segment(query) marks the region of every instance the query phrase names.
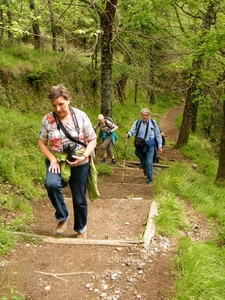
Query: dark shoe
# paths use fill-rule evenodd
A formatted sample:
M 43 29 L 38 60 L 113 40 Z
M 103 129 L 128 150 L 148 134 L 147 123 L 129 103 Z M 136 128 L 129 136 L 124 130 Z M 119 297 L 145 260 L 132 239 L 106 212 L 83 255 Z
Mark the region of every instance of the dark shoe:
M 154 181 L 146 180 L 147 185 L 148 184 L 152 184 L 153 182 Z
M 106 158 L 103 158 L 101 162 L 102 163 L 106 163 Z
M 68 220 L 58 222 L 56 229 L 56 234 L 61 235 L 63 235 L 67 228 L 67 224 L 69 219 L 69 215 L 67 219 Z
M 116 165 L 116 160 L 114 159 L 112 159 L 111 163 L 112 165 Z

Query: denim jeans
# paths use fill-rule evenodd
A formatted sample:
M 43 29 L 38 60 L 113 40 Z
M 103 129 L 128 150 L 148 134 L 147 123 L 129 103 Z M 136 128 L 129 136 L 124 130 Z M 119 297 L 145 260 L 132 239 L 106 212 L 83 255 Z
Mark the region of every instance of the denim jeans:
M 69 185 L 72 195 L 73 206 L 74 216 L 74 231 L 79 233 L 83 233 L 86 229 L 87 223 L 87 217 L 88 209 L 86 195 L 87 180 L 89 171 L 89 163 L 76 167 L 71 168 L 71 176 L 69 181 Z M 55 216 L 57 221 L 65 221 L 68 217 L 68 211 L 64 201 L 64 197 L 62 191 L 62 182 L 60 174 L 54 174 L 48 171 L 49 163 L 47 163 L 46 179 L 45 183 L 45 187 L 52 204 L 55 209 Z
M 146 176 L 147 176 L 146 181 L 148 183 L 154 182 L 153 181 L 152 175 L 153 173 L 153 163 L 154 149 L 154 145 L 146 150 L 146 152 L 144 152 L 140 149 L 139 148 L 135 148 L 135 154 L 140 160 L 143 171 Z

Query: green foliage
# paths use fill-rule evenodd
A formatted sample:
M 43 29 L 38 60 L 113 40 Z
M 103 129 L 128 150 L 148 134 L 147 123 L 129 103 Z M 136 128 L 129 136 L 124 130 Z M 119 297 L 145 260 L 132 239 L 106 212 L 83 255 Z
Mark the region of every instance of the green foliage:
M 157 200 L 159 204 L 158 211 L 159 212 L 155 219 L 156 228 L 160 228 L 161 229 L 157 230 L 160 235 L 167 236 L 179 236 L 180 230 L 184 230 L 188 225 L 185 219 L 184 209 L 184 205 L 183 204 L 178 198 L 174 197 L 174 195 L 167 194 L 166 196 L 161 195 Z
M 10 292 L 11 296 L 9 297 L 11 298 L 5 297 L 0 298 L 0 300 L 25 300 L 25 296 L 21 295 L 20 294 L 19 292 L 13 289 L 11 289 Z
M 99 176 L 104 175 L 111 175 L 112 173 L 113 172 L 111 167 L 110 166 L 105 164 L 97 163 L 96 165 L 96 169 L 98 173 Z
M 199 136 L 191 135 L 190 142 L 191 143 L 181 149 L 189 159 L 192 158 L 189 165 L 184 163 L 170 163 L 170 167 L 157 175 L 157 179 L 154 184 L 154 192 L 159 204 L 159 213 L 156 217 L 157 231 L 162 234 L 171 235 L 180 238 L 175 261 L 177 268 L 175 289 L 176 287 L 176 295 L 173 299 L 181 300 L 186 299 L 224 299 L 225 295 L 224 283 L 224 271 L 225 215 L 224 213 L 225 209 L 224 199 L 225 195 L 224 188 L 215 184 L 215 172 L 217 164 L 217 159 L 213 153 L 210 143 Z M 203 214 L 208 220 L 208 224 L 212 231 L 211 241 L 207 242 L 195 241 L 188 237 L 182 238 L 183 234 L 193 225 L 188 223 L 189 216 L 185 214 L 185 205 L 186 201 L 191 202 L 195 210 Z M 196 166 L 194 169 L 190 166 L 195 162 Z M 199 219 L 196 219 L 197 224 Z
M 13 152 L 12 154 L 12 150 L 7 149 L 9 148 L 2 147 L 2 151 L 0 153 L 0 175 L 2 180 L 6 180 L 6 181 L 10 180 L 12 182 L 14 181 L 15 171 L 15 158 Z
M 194 135 L 195 134 L 192 134 L 189 139 L 189 141 L 187 145 L 182 148 L 182 152 L 197 165 L 199 171 L 200 171 L 206 175 L 208 175 L 212 178 L 215 178 L 218 167 L 218 163 L 217 158 L 215 154 L 215 150 L 213 149 L 213 145 L 211 144 L 206 140 L 198 134 Z M 201 149 L 201 151 L 198 150 Z
M 225 280 L 224 266 L 225 248 L 217 248 L 215 244 L 209 242 L 199 243 L 194 242 L 187 238 L 184 238 L 180 243 L 177 252 L 178 255 L 175 261 L 178 269 L 179 273 L 176 283 L 177 295 L 174 299 L 180 300 L 199 299 L 209 300 L 214 299 L 222 300 L 225 296 L 224 280 Z
M 42 52 L 36 51 L 22 44 L 14 43 L 11 45 L 7 45 L 1 50 L 0 63 L 0 80 L 4 83 L 0 87 L 1 94 L 0 97 L 0 106 L 4 106 L 10 108 L 17 109 L 22 112 L 28 113 L 29 112 L 44 113 L 50 109 L 50 105 L 47 97 L 50 87 L 59 83 L 65 84 L 71 92 L 71 95 L 76 106 L 83 107 L 83 98 L 89 98 L 93 91 L 91 83 L 95 75 L 90 69 L 91 59 L 79 57 L 79 61 L 73 54 L 67 53 L 66 57 L 60 52 L 52 52 L 46 49 Z M 89 99 L 90 106 L 93 106 L 93 101 Z M 60 62 L 64 60 L 63 64 Z
M 15 239 L 14 235 L 7 231 L 6 230 L 2 225 L 0 222 L 0 255 L 4 255 L 11 251 L 14 248 L 15 244 Z
M 35 196 L 37 197 L 42 195 L 42 190 L 37 186 L 44 181 L 44 176 L 45 176 L 43 168 L 44 164 L 44 160 L 37 147 L 37 136 L 40 125 L 40 117 L 31 113 L 27 115 L 23 115 L 19 112 L 0 107 L 1 120 L 0 139 L 1 147 L 3 151 L 0 152 L 0 173 L 1 179 L 17 186 L 18 192 L 19 195 L 23 195 L 25 198 L 30 199 Z
M 18 216 L 14 218 L 9 226 L 10 229 L 14 231 L 18 231 L 27 232 L 27 224 L 32 222 L 33 220 L 33 215 L 30 215 L 26 213 Z

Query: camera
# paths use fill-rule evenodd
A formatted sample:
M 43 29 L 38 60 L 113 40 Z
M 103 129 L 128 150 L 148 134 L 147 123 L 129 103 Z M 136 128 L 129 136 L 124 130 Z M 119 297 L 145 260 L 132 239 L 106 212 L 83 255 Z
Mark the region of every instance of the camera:
M 75 149 L 76 149 L 77 144 L 73 142 L 69 142 L 71 143 L 64 144 L 63 147 L 63 151 L 67 153 L 68 154 L 67 159 L 68 160 L 71 162 L 74 162 L 75 161 L 75 157 L 74 159 L 73 155 L 76 155 Z

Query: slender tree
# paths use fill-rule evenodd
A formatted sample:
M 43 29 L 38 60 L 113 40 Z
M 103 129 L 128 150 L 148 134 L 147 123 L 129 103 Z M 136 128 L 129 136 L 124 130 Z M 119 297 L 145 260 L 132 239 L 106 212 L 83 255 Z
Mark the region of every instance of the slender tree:
M 38 50 L 41 48 L 41 44 L 40 31 L 39 24 L 37 20 L 36 14 L 36 10 L 35 1 L 33 0 L 29 0 L 30 6 L 30 8 L 32 12 L 32 26 L 34 38 L 34 48 Z
M 221 137 L 220 146 L 220 150 L 219 161 L 217 173 L 216 177 L 216 181 L 219 182 L 223 182 L 225 185 L 225 99 L 223 102 L 223 125 Z
M 51 26 L 52 42 L 52 50 L 55 51 L 57 50 L 57 46 L 56 37 L 57 37 L 56 26 L 55 21 L 54 14 L 52 6 L 51 0 L 48 0 L 48 6 L 50 14 L 50 22 Z
M 198 107 L 198 94 L 201 93 L 201 87 L 199 90 L 199 84 L 201 81 L 201 70 L 204 59 L 204 54 L 201 49 L 201 47 L 204 42 L 204 38 L 208 33 L 212 25 L 215 24 L 216 12 L 215 13 L 216 2 L 209 2 L 208 6 L 205 12 L 202 17 L 202 22 L 199 36 L 200 36 L 196 46 L 195 55 L 193 55 L 192 65 L 188 82 L 189 85 L 187 90 L 185 106 L 183 116 L 180 132 L 178 137 L 177 146 L 181 146 L 187 144 L 189 137 L 191 127 L 193 132 L 196 130 L 197 115 Z

